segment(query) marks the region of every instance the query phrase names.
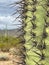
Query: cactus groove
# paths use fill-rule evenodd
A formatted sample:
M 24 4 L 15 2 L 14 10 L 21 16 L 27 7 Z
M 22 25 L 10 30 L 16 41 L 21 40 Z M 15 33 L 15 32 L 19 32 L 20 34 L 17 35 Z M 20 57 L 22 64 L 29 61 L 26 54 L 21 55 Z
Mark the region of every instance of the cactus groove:
M 49 65 L 49 0 L 22 0 L 16 3 L 17 4 L 21 5 L 19 6 L 20 10 L 19 12 L 21 17 L 20 17 L 24 25 L 25 23 L 25 25 L 26 26 L 22 27 L 25 33 L 24 35 L 23 33 L 24 37 L 23 43 L 26 43 L 24 44 L 23 44 L 26 49 L 25 50 L 26 54 L 25 52 L 26 58 L 24 60 L 26 63 L 23 65 Z

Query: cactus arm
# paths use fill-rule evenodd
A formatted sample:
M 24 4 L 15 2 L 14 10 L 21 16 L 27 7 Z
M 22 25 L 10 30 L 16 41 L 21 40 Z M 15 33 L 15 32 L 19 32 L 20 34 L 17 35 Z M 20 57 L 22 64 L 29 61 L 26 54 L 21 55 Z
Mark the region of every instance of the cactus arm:
M 23 23 L 24 23 L 27 25 L 23 27 L 24 31 L 26 31 L 25 35 L 24 33 L 25 44 L 22 44 L 25 46 L 26 50 L 25 54 L 26 52 L 26 59 L 23 60 L 25 60 L 27 65 L 49 65 L 49 60 L 48 62 L 49 57 L 49 53 L 48 55 L 49 49 L 48 51 L 49 47 L 49 0 L 23 0 L 20 2 L 16 4 L 18 4 L 22 5 L 18 8 L 22 9 L 19 11 L 20 13 L 20 17 L 18 17 L 15 19 L 20 18 L 21 18 Z M 21 10 L 23 12 L 20 12 Z

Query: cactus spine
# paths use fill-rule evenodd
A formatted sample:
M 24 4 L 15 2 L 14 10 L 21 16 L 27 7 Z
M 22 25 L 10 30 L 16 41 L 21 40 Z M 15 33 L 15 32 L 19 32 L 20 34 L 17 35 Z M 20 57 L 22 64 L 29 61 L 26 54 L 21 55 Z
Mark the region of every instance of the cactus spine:
M 24 36 L 25 42 L 25 44 L 22 44 L 25 46 L 26 50 L 26 59 L 25 60 L 27 65 L 49 65 L 49 60 L 48 62 L 49 57 L 49 53 L 48 55 L 49 49 L 48 50 L 49 46 L 49 0 L 23 0 L 18 3 L 21 5 L 21 13 L 22 11 L 21 15 L 21 19 L 24 24 L 25 22 L 25 26 L 23 28 L 25 32 L 26 32 Z

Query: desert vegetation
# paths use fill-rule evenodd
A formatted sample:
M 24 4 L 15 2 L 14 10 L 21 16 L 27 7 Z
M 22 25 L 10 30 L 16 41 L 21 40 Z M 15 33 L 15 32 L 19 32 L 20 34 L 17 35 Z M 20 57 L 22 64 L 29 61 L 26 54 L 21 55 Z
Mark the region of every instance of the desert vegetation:
M 0 48 L 3 48 L 1 49 L 6 48 L 7 49 L 15 46 L 15 48 L 18 44 L 19 46 L 19 42 L 22 40 L 19 38 L 7 36 L 5 37 L 6 36 L 1 36 L 0 39 Z
M 7 48 L 5 49 L 9 48 L 13 48 L 9 51 L 11 55 L 12 53 L 15 58 L 19 57 L 20 58 L 19 62 L 17 61 L 15 60 L 17 59 L 12 59 L 12 60 L 14 64 L 16 64 L 20 65 L 18 64 L 23 65 L 49 65 L 49 0 L 21 0 L 19 1 L 16 2 L 11 4 L 12 7 L 16 7 L 16 5 L 18 9 L 16 9 L 16 11 L 12 14 L 14 15 L 18 13 L 19 13 L 19 15 L 17 18 L 15 15 L 16 20 L 15 18 L 16 21 L 19 17 L 21 20 L 20 21 L 22 25 L 20 30 L 19 31 L 23 30 L 19 37 L 15 38 L 11 37 L 4 37 L 2 38 L 1 36 L 0 41 L 1 45 L 0 43 L 0 48 Z M 14 48 L 11 47 L 16 47 Z M 21 39 L 20 37 L 21 35 Z
M 22 49 L 24 49 L 21 42 L 22 42 L 22 37 L 17 38 L 19 37 L 15 37 L 5 36 L 7 37 L 3 36 L 0 36 L 0 65 L 3 65 L 3 63 L 6 65 L 13 65 L 17 64 L 15 65 L 21 64 L 24 57 L 22 51 L 24 52 L 24 50 Z

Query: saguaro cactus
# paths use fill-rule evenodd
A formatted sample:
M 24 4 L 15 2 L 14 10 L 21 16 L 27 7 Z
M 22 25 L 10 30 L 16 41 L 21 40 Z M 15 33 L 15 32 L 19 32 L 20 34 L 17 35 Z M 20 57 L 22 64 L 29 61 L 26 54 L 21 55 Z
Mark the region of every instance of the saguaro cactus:
M 24 35 L 24 39 L 26 39 L 22 41 L 26 44 L 22 44 L 25 46 L 26 50 L 26 57 L 25 61 L 27 65 L 49 65 L 49 60 L 48 62 L 49 56 L 49 0 L 22 0 L 18 2 L 15 2 L 15 5 L 19 4 L 21 6 L 18 6 L 20 10 L 18 10 L 16 11 L 20 13 L 20 14 L 18 18 L 20 17 L 22 21 L 20 22 L 24 22 L 22 23 L 26 25 L 24 26 L 22 26 L 22 28 L 25 32 L 26 33 L 22 35 Z

